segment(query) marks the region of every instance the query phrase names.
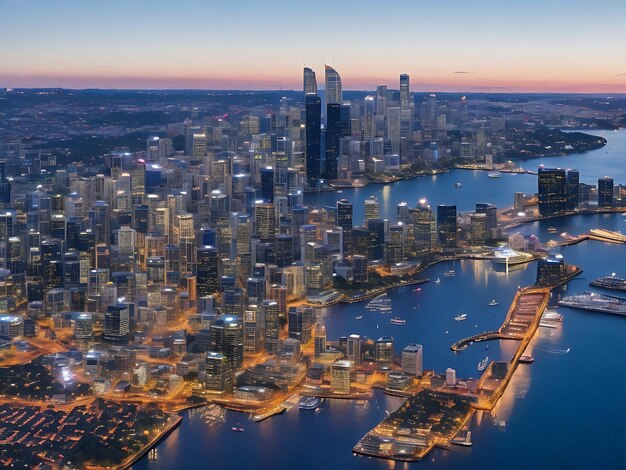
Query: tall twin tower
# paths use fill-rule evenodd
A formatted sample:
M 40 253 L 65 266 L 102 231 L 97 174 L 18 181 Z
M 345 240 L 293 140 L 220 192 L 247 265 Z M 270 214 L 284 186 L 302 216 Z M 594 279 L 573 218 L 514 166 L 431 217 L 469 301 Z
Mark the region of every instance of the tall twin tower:
M 387 107 L 387 85 L 377 87 L 375 110 L 367 105 L 368 99 L 374 104 L 374 97 L 366 97 L 364 107 L 366 116 L 351 116 L 350 103 L 342 103 L 342 83 L 340 74 L 331 66 L 325 65 L 324 112 L 322 114 L 322 100 L 319 96 L 315 71 L 308 67 L 303 68 L 303 89 L 305 96 L 305 150 L 306 172 L 308 184 L 313 187 L 319 184 L 320 179 L 334 180 L 338 178 L 338 164 L 340 156 L 340 142 L 342 137 L 350 137 L 353 118 L 357 118 L 361 125 L 368 127 L 376 126 L 375 116 L 384 130 L 384 136 L 390 140 L 392 148 L 398 148 L 402 136 L 408 136 L 410 129 L 410 115 L 412 108 L 411 97 L 409 89 L 409 75 L 405 74 L 400 75 L 400 107 Z M 322 134 L 322 117 L 325 113 L 325 126 Z M 371 136 L 376 132 L 372 131 L 364 134 Z M 407 111 L 409 115 L 405 118 Z

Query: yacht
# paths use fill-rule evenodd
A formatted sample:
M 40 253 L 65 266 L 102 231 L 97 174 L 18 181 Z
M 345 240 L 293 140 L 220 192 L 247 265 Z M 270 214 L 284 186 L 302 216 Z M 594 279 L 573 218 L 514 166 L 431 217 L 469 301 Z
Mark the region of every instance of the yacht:
M 441 282 L 439 278 L 437 278 L 434 282 L 437 284 L 439 284 Z
M 533 362 L 534 361 L 534 357 L 530 355 L 523 355 L 519 358 L 518 362 L 523 363 L 527 363 L 529 364 Z
M 489 361 L 489 357 L 487 355 L 483 360 L 478 363 L 477 368 L 478 371 L 482 371 L 486 369 L 487 366 Z
M 455 188 L 462 188 L 462 183 L 458 182 L 456 183 L 455 184 Z
M 498 304 L 498 302 L 494 299 L 492 299 L 488 304 L 488 306 L 497 306 Z
M 462 313 L 458 315 L 453 318 L 457 321 L 463 321 L 467 319 L 467 315 L 466 313 Z
M 245 430 L 244 428 L 239 425 L 239 423 L 236 424 L 238 425 L 231 427 L 231 429 L 232 431 L 237 432 L 244 432 Z
M 454 277 L 456 275 L 456 271 L 453 269 L 451 270 L 449 270 L 443 273 L 444 277 Z
M 359 320 L 363 319 L 363 315 L 358 315 L 360 316 L 355 317 L 355 320 Z
M 405 319 L 398 317 L 394 317 L 390 319 L 391 324 L 402 325 L 406 324 L 406 319 Z
M 555 227 L 551 227 L 553 226 L 549 227 L 548 226 L 547 232 L 551 233 L 555 233 L 559 230 Z
M 559 321 L 559 322 L 563 321 L 563 315 L 555 311 L 550 310 L 546 310 L 541 319 L 543 320 L 552 321 Z
M 412 291 L 415 292 L 421 292 L 421 288 L 417 287 L 419 288 L 416 288 Z
M 499 265 L 508 265 L 510 266 L 522 264 L 532 261 L 533 257 L 530 253 L 517 252 L 509 247 L 503 247 L 498 249 L 494 253 L 494 257 L 491 259 L 492 263 Z
M 498 171 L 494 171 L 496 172 L 492 172 L 488 173 L 488 177 L 491 178 L 499 178 L 501 177 L 501 173 Z

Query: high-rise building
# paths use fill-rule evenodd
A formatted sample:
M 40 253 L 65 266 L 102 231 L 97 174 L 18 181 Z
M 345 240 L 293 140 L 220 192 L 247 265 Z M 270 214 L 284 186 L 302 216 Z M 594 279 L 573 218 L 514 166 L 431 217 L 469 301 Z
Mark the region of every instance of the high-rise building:
M 326 330 L 324 325 L 318 323 L 315 325 L 314 332 L 314 356 L 318 357 L 326 351 Z
M 274 205 L 270 203 L 255 203 L 255 233 L 263 240 L 270 240 L 274 238 L 276 229 L 276 218 Z
M 394 341 L 393 337 L 389 336 L 384 336 L 375 341 L 375 356 L 376 362 L 383 363 L 393 363 L 393 355 Z
M 279 320 L 279 304 L 275 301 L 265 299 L 261 304 L 261 313 L 264 320 L 265 330 L 265 339 L 264 343 L 265 351 L 270 354 L 274 354 L 278 352 L 279 342 L 279 333 L 280 329 Z
M 317 89 L 316 74 L 312 69 L 308 67 L 304 67 L 303 76 L 303 90 L 305 95 L 317 95 Z
M 457 226 L 456 205 L 439 205 L 437 208 L 437 223 L 438 243 L 445 247 L 456 247 L 457 243 Z
M 331 364 L 331 388 L 334 393 L 343 394 L 349 394 L 351 390 L 351 380 L 352 363 L 347 360 L 337 360 Z
M 210 392 L 215 393 L 231 393 L 233 386 L 233 371 L 225 355 L 221 353 L 211 351 L 206 353 L 206 370 L 205 389 Z
M 305 162 L 307 179 L 310 185 L 314 184 L 321 176 L 321 100 L 319 96 L 312 94 L 308 94 L 305 98 Z
M 341 106 L 337 103 L 327 103 L 327 123 L 325 131 L 325 143 L 324 178 L 333 180 L 338 178 L 339 145 L 341 130 Z
M 353 223 L 353 208 L 352 203 L 345 199 L 337 200 L 336 215 L 336 225 L 342 229 L 343 233 L 343 251 L 345 257 L 351 254 L 353 249 L 352 239 Z
M 367 222 L 368 232 L 368 258 L 371 260 L 383 259 L 385 254 L 384 246 L 385 240 L 385 221 L 381 219 L 372 219 Z
M 325 68 L 325 100 L 327 105 L 333 103 L 337 104 L 341 104 L 342 100 L 342 85 L 341 78 L 339 74 L 333 67 L 326 65 Z
M 197 297 L 202 297 L 213 294 L 219 291 L 218 250 L 211 246 L 202 246 L 197 249 L 196 256 Z
M 355 364 L 361 364 L 361 336 L 356 334 L 351 334 L 347 339 L 347 359 Z
M 433 244 L 436 243 L 436 226 L 433 212 L 425 200 L 421 200 L 413 211 L 414 225 L 414 248 L 417 255 L 423 255 L 429 253 L 433 248 Z
M 569 211 L 576 210 L 578 206 L 579 202 L 579 174 L 578 170 L 568 170 L 566 175 L 567 193 L 567 210 Z
M 260 174 L 261 180 L 261 196 L 263 200 L 267 203 L 274 203 L 274 171 L 272 167 L 267 167 L 260 170 Z
M 380 219 L 380 204 L 375 196 L 370 196 L 365 200 L 364 204 L 365 224 L 367 224 L 370 220 L 375 219 Z
M 485 214 L 485 238 L 490 239 L 495 238 L 495 231 L 497 228 L 497 208 L 494 204 L 488 203 L 476 203 L 476 208 L 475 212 L 478 214 Z
M 410 78 L 408 74 L 400 74 L 400 106 L 402 110 L 410 109 Z
M 598 179 L 598 208 L 608 208 L 613 206 L 613 202 L 614 182 L 612 178 L 605 176 L 605 177 Z
M 564 169 L 556 168 L 545 168 L 541 166 L 538 171 L 538 185 L 539 211 L 542 216 L 557 214 L 566 211 L 568 197 L 567 188 L 566 173 Z
M 423 350 L 422 345 L 412 343 L 403 349 L 402 354 L 402 368 L 405 374 L 415 376 L 421 376 L 423 372 Z
M 210 332 L 211 350 L 225 355 L 229 364 L 235 371 L 241 368 L 243 364 L 243 327 L 241 317 L 228 315 L 213 322 L 210 326 Z
M 456 372 L 453 368 L 449 368 L 447 369 L 446 370 L 446 386 L 451 387 L 455 387 L 457 382 L 456 379 Z
M 104 326 L 103 339 L 107 341 L 122 342 L 129 340 L 129 328 L 130 320 L 129 309 L 127 305 L 109 305 L 105 313 L 104 320 Z

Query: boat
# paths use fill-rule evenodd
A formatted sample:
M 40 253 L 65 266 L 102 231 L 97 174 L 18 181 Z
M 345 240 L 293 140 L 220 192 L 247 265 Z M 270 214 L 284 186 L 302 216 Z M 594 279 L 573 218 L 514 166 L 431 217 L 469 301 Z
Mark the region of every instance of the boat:
M 437 284 L 439 284 L 441 282 L 439 278 L 437 278 L 434 282 Z
M 299 402 L 299 409 L 304 410 L 314 410 L 319 407 L 320 402 L 318 398 L 314 397 L 302 397 Z
M 468 430 L 466 431 L 461 430 L 455 437 L 450 440 L 451 444 L 459 445 L 468 447 L 472 446 L 471 435 L 471 431 Z
M 406 319 L 403 319 L 399 317 L 394 317 L 390 319 L 391 324 L 402 325 L 406 324 Z
M 594 281 L 589 282 L 589 286 L 613 290 L 624 291 L 626 292 L 626 279 L 620 278 L 615 276 L 615 272 L 612 275 L 593 280 Z
M 238 425 L 231 427 L 231 430 L 234 432 L 244 432 L 245 430 L 244 428 L 239 425 L 239 423 L 236 424 Z
M 313 410 L 317 413 L 321 412 L 323 409 L 324 408 L 318 407 Z
M 500 265 L 506 265 L 510 266 L 522 264 L 527 263 L 533 260 L 533 255 L 528 253 L 518 252 L 514 250 L 509 247 L 503 247 L 498 249 L 494 251 L 494 256 L 491 260 L 493 264 Z
M 579 294 L 573 295 L 562 298 L 559 302 L 560 306 L 570 307 L 585 310 L 626 316 L 626 299 L 589 292 L 582 292 Z
M 359 406 L 364 406 L 368 404 L 367 400 L 361 399 L 360 400 L 356 400 L 356 405 Z
M 494 299 L 492 299 L 488 304 L 488 306 L 497 306 L 498 304 L 498 302 Z
M 547 310 L 542 316 L 541 320 L 552 321 L 556 321 L 560 322 L 563 321 L 563 315 L 555 311 L 551 310 Z
M 555 233 L 559 230 L 555 227 L 552 226 L 547 228 L 547 232 L 551 233 Z
M 454 277 L 456 275 L 456 271 L 453 269 L 451 270 L 449 270 L 443 273 L 444 277 Z
M 487 366 L 489 361 L 489 357 L 487 355 L 483 360 L 478 363 L 477 368 L 478 371 L 482 371 L 486 369 Z
M 496 172 L 492 172 L 488 173 L 488 177 L 491 178 L 499 178 L 501 177 L 501 173 L 498 171 L 494 171 Z
M 487 346 L 483 349 L 488 350 L 490 346 L 489 345 L 485 345 Z
M 462 188 L 462 183 L 458 182 L 456 183 L 455 184 L 455 188 Z
M 363 315 L 358 315 L 360 316 L 355 317 L 355 320 L 359 320 L 363 319 Z
M 462 313 L 458 315 L 453 318 L 457 321 L 463 321 L 467 319 L 467 315 L 466 313 Z
M 416 288 L 412 291 L 415 292 L 421 292 L 421 288 L 417 287 L 419 288 Z
M 523 363 L 531 364 L 534 360 L 534 357 L 531 355 L 522 355 L 518 360 L 518 362 Z

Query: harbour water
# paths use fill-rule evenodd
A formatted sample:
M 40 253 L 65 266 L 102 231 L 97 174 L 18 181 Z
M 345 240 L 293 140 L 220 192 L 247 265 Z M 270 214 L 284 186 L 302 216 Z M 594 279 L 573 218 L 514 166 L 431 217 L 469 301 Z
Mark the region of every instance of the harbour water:
M 510 468 L 623 468 L 625 432 L 622 417 L 626 415 L 624 363 L 626 323 L 624 318 L 559 307 L 565 321 L 555 329 L 541 328 L 526 352 L 535 356 L 534 364 L 519 366 L 512 382 L 492 414 L 476 414 L 471 422 L 473 447 L 434 451 L 426 460 L 415 464 L 396 463 L 352 455 L 351 447 L 389 412 L 398 407 L 404 400 L 377 391 L 367 405 L 361 407 L 352 401 L 325 400 L 319 413 L 299 410 L 297 406 L 284 414 L 258 423 L 249 422 L 244 414 L 229 411 L 223 424 L 207 424 L 199 411 L 185 411 L 182 425 L 158 446 L 156 460 L 143 459 L 132 467 L 138 469 L 205 468 L 294 468 L 307 469 L 455 467 Z M 495 270 L 490 262 L 466 260 L 440 264 L 424 272 L 425 277 L 442 280 L 421 285 L 420 293 L 407 286 L 390 292 L 394 312 L 379 313 L 366 310 L 363 303 L 331 306 L 322 313 L 329 340 L 355 333 L 375 339 L 387 335 L 394 336 L 396 353 L 412 341 L 424 345 L 424 368 L 444 371 L 448 366 L 457 370 L 457 377 L 479 376 L 475 365 L 487 354 L 494 360 L 510 358 L 516 344 L 506 341 L 476 343 L 456 354 L 448 348 L 454 341 L 474 333 L 499 327 L 517 288 L 535 283 L 536 262 L 505 272 Z M 395 205 L 403 199 L 413 205 L 418 197 L 427 197 L 432 204 L 457 203 L 460 210 L 470 210 L 476 201 L 492 202 L 500 206 L 512 205 L 512 191 L 536 192 L 536 176 L 503 174 L 501 179 L 488 179 L 486 172 L 456 171 L 428 178 L 335 193 L 308 195 L 308 203 L 331 204 L 343 196 L 355 203 L 355 222 L 362 220 L 362 200 L 370 195 L 378 195 L 383 217 L 395 218 Z M 558 296 L 589 289 L 588 280 L 615 272 L 626 277 L 626 252 L 623 246 L 589 241 L 559 249 L 568 263 L 582 266 L 584 279 L 576 279 L 554 292 L 551 304 L 556 304 Z M 580 155 L 528 161 L 523 165 L 530 169 L 539 164 L 578 168 L 583 182 L 590 182 L 608 173 L 618 182 L 626 182 L 626 167 L 618 160 L 626 157 L 626 131 L 603 133 L 608 140 L 607 148 Z M 527 235 L 535 234 L 543 241 L 559 236 L 546 230 L 550 225 L 575 236 L 596 227 L 626 232 L 624 217 L 618 214 L 565 217 L 525 225 L 515 230 Z M 395 315 L 406 319 L 406 325 L 393 325 L 388 320 Z M 464 311 L 468 320 L 457 322 L 452 318 Z M 246 428 L 244 433 L 230 432 L 237 423 Z M 444 271 L 456 269 L 456 277 L 443 277 Z M 494 307 L 486 305 L 493 298 L 500 303 Z M 453 188 L 456 181 L 463 182 L 460 191 Z

